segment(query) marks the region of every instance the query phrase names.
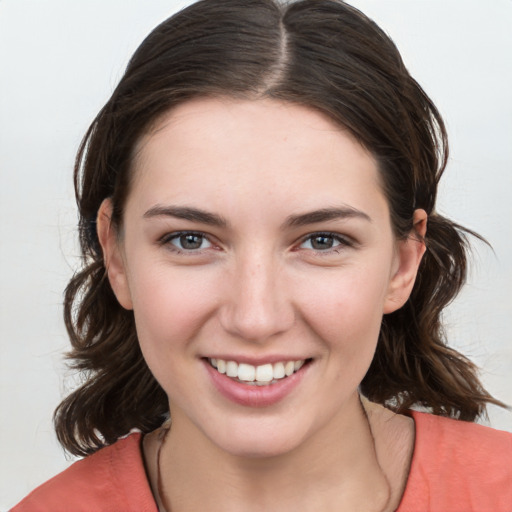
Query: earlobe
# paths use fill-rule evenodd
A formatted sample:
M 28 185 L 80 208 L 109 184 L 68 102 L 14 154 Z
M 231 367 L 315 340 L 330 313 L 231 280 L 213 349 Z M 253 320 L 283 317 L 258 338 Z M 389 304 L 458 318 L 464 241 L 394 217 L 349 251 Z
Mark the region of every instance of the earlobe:
M 416 278 L 419 266 L 426 249 L 425 242 L 425 238 L 427 226 L 427 215 L 424 210 L 419 209 L 414 212 L 413 219 L 413 229 L 407 238 L 398 242 L 397 253 L 398 265 L 390 281 L 386 298 L 384 305 L 384 314 L 391 313 L 399 309 L 406 303 L 412 291 Z
M 133 309 L 129 287 L 126 272 L 125 264 L 116 229 L 112 224 L 112 202 L 108 197 L 102 203 L 98 211 L 97 220 L 97 232 L 99 241 L 102 248 L 104 262 L 110 284 L 115 295 L 119 303 L 126 309 Z

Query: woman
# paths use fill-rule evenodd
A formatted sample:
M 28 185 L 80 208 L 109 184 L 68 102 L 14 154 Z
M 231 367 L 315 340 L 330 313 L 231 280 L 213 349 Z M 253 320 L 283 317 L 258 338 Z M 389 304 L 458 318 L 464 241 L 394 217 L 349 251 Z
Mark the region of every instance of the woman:
M 75 367 L 85 371 L 89 379 L 59 405 L 55 419 L 58 438 L 70 453 L 88 456 L 32 493 L 13 510 L 369 510 L 509 510 L 512 506 L 512 435 L 471 424 L 495 400 L 480 385 L 472 363 L 444 343 L 440 315 L 465 281 L 467 243 L 463 229 L 435 212 L 436 189 L 447 159 L 446 132 L 435 106 L 407 72 L 394 45 L 379 28 L 353 7 L 334 0 L 303 0 L 284 6 L 269 0 L 208 0 L 196 3 L 157 27 L 136 51 L 121 82 L 86 134 L 78 156 L 75 175 L 84 266 L 67 287 L 65 313 Z M 432 414 L 410 412 L 413 405 L 428 409 Z

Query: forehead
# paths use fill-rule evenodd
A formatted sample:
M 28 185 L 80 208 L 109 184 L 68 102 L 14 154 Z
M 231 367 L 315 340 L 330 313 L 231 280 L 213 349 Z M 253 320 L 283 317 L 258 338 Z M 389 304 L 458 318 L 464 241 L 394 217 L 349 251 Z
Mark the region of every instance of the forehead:
M 248 201 L 274 198 L 296 208 L 318 207 L 318 203 L 326 204 L 344 202 L 366 203 L 369 196 L 383 200 L 376 162 L 370 153 L 345 129 L 336 124 L 325 115 L 305 106 L 273 100 L 241 100 L 229 98 L 203 98 L 184 103 L 167 113 L 139 143 L 133 168 L 135 174 L 132 193 L 147 202 L 158 201 L 187 202 L 191 200 L 214 203 L 217 197 L 221 203 L 226 201 L 225 195 L 241 197 Z M 357 208 L 363 205 L 351 204 Z

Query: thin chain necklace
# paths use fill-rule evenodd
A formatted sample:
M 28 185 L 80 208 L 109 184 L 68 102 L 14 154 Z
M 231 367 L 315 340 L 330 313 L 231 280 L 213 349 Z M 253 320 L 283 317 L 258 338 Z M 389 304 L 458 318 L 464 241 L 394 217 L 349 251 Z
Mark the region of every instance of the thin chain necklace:
M 173 512 L 164 505 L 164 499 L 163 486 L 161 474 L 161 452 L 171 428 L 171 423 L 169 419 L 162 427 L 162 431 L 159 435 L 159 445 L 156 458 L 157 476 L 157 488 L 156 490 L 157 494 L 156 499 L 159 512 Z M 386 474 L 379 463 L 376 451 L 376 442 L 368 415 L 368 414 L 359 394 L 359 400 L 372 440 L 374 455 L 380 470 L 385 479 L 389 489 L 392 489 L 388 478 Z M 384 512 L 387 508 L 392 495 L 390 494 L 383 507 L 379 512 Z
M 161 461 L 160 463 L 162 447 L 164 446 L 166 439 L 171 427 L 170 420 L 168 426 L 163 426 L 161 432 L 159 436 L 159 444 L 157 452 L 156 462 L 157 472 L 157 488 L 156 490 L 157 494 L 156 499 L 159 512 L 170 512 L 170 509 L 164 508 L 164 500 L 163 487 L 161 473 Z

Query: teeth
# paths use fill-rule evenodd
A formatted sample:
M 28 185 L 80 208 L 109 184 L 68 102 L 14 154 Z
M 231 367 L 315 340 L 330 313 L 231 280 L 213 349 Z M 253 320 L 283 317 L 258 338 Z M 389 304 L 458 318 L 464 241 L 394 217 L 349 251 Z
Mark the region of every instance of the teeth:
M 275 379 L 280 379 L 284 377 L 285 377 L 285 367 L 283 363 L 282 362 L 278 362 L 273 365 L 273 375 Z
M 243 381 L 247 381 L 251 382 L 255 380 L 256 374 L 256 368 L 253 366 L 248 364 L 240 363 L 238 366 L 238 378 Z
M 229 377 L 238 377 L 238 365 L 236 362 L 232 361 L 228 361 L 226 364 L 226 375 Z
M 304 364 L 306 360 L 296 360 L 265 364 L 257 366 L 244 363 L 238 363 L 234 361 L 227 361 L 220 359 L 211 358 L 209 361 L 212 367 L 216 368 L 219 373 L 225 374 L 229 377 L 236 378 L 241 381 L 254 385 L 267 385 L 276 382 L 281 379 L 289 376 L 300 369 Z
M 222 374 L 226 373 L 226 363 L 224 360 L 218 359 L 220 360 L 216 360 L 217 366 L 217 370 Z
M 273 374 L 273 365 L 271 364 L 267 364 L 259 366 L 256 369 L 256 378 L 255 380 L 259 382 L 268 382 L 272 381 L 274 377 Z

